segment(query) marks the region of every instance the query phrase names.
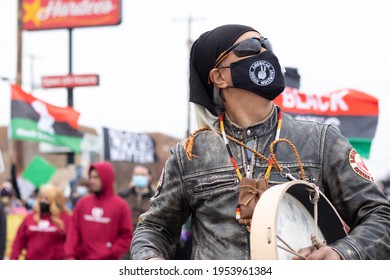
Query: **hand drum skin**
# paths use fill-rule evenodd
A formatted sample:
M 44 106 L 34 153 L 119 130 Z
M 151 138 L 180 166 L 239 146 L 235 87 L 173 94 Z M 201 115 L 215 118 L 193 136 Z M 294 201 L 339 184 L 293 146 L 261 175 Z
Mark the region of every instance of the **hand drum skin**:
M 329 244 L 346 236 L 345 224 L 331 203 L 326 197 L 315 185 L 302 180 L 296 180 L 286 183 L 274 186 L 266 190 L 262 195 L 256 206 L 253 214 L 250 237 L 251 259 L 258 260 L 288 260 L 296 256 L 289 251 L 293 251 L 297 252 L 300 248 L 310 247 L 312 243 L 311 237 L 313 233 L 318 239 L 324 240 Z M 317 207 L 318 211 L 317 226 L 315 222 L 315 204 L 312 199 L 316 193 L 318 198 Z

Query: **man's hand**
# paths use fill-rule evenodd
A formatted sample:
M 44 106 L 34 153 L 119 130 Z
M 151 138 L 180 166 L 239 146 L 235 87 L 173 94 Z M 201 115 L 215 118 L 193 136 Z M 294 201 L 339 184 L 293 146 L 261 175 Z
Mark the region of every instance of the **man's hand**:
M 304 256 L 306 260 L 341 260 L 341 258 L 338 253 L 328 246 L 324 246 L 320 248 L 319 249 L 312 252 L 310 247 L 304 248 L 299 250 L 298 253 L 303 256 Z M 301 258 L 296 257 L 292 258 L 295 260 L 299 260 Z

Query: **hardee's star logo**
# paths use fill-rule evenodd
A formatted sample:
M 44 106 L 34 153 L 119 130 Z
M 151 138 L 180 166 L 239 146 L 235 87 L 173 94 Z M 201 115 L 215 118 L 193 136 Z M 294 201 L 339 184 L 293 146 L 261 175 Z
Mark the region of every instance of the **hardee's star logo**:
M 29 2 L 23 1 L 23 8 L 24 14 L 23 19 L 23 23 L 27 23 L 27 22 L 31 21 L 33 22 L 35 26 L 39 26 L 41 23 L 40 19 L 38 17 L 39 10 L 42 8 L 41 1 L 42 0 L 33 0 L 33 2 Z

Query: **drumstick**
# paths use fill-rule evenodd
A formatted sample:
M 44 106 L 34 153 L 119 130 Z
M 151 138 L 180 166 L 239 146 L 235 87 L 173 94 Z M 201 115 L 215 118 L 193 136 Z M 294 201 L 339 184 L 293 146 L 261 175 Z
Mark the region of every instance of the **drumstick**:
M 286 246 L 288 247 L 286 248 L 279 245 L 276 246 L 283 250 L 284 250 L 296 256 L 301 258 L 302 259 L 307 259 L 302 255 L 301 255 L 298 253 L 292 248 L 278 235 L 277 234 L 277 238 Z

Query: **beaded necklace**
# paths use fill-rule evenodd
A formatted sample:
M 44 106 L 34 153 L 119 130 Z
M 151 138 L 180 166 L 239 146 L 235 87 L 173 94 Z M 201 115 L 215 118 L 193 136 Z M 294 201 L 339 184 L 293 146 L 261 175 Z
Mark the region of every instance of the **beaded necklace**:
M 242 176 L 230 147 L 225 130 L 224 123 L 224 117 L 225 115 L 223 111 L 220 115 L 219 120 L 222 136 L 229 155 L 234 168 L 239 180 L 240 181 L 241 181 L 243 177 Z M 275 141 L 279 139 L 280 138 L 280 134 L 282 123 L 282 113 L 281 109 L 278 113 L 277 129 L 276 132 Z M 264 178 L 268 180 L 269 176 L 270 176 L 270 172 L 274 163 L 271 156 L 268 160 L 268 165 Z

